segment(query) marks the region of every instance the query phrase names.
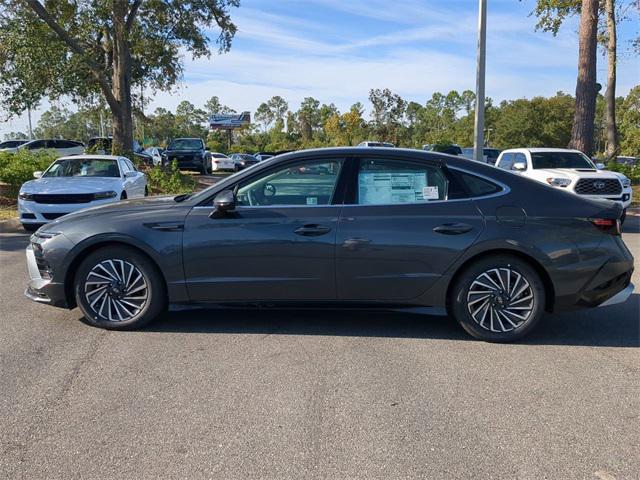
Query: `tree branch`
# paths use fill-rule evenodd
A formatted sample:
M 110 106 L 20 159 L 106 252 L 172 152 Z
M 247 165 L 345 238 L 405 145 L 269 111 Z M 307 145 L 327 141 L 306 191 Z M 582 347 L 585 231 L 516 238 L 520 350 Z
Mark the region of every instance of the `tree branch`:
M 25 0 L 40 19 L 45 22 L 70 49 L 75 53 L 81 56 L 96 80 L 99 84 L 107 101 L 114 113 L 120 110 L 120 106 L 114 95 L 103 71 L 92 61 L 88 57 L 84 48 L 61 27 L 38 0 Z
M 142 0 L 135 0 L 131 8 L 126 20 L 126 28 L 127 32 L 131 30 L 135 17 L 140 6 L 142 2 Z

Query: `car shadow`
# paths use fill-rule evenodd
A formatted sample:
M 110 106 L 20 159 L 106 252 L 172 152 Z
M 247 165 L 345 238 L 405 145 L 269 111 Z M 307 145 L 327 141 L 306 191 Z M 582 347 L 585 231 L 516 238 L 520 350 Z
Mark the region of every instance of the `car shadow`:
M 147 327 L 144 331 L 172 333 L 291 335 L 308 335 L 432 339 L 474 341 L 451 317 L 430 315 L 400 311 L 323 310 L 243 309 L 198 309 L 169 312 Z M 555 315 L 546 315 L 534 331 L 519 343 L 523 345 L 562 345 L 608 347 L 640 347 L 640 295 L 634 294 L 625 304 Z
M 640 233 L 640 216 L 634 215 L 627 215 L 625 222 L 622 227 L 622 233 Z

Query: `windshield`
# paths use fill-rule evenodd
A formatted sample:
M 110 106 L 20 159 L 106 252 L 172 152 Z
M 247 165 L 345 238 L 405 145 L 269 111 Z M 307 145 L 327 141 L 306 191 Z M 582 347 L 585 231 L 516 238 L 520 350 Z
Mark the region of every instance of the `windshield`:
M 595 169 L 594 164 L 584 154 L 577 152 L 572 152 L 556 151 L 554 152 L 532 152 L 531 155 L 533 169 Z
M 119 169 L 116 160 L 100 159 L 74 158 L 72 159 L 65 159 L 54 162 L 43 175 L 43 177 L 109 177 L 116 178 L 120 177 Z
M 194 150 L 203 148 L 203 144 L 202 140 L 198 139 L 176 139 L 169 144 L 168 149 L 173 150 Z

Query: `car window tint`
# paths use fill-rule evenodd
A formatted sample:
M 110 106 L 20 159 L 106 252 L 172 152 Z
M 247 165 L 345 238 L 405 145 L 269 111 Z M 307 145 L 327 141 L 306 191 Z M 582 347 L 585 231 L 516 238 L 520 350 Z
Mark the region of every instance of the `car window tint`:
M 241 206 L 300 205 L 314 206 L 319 205 L 330 205 L 334 193 L 342 164 L 341 160 L 311 160 L 275 169 L 242 183 L 238 186 L 236 203 Z
M 511 169 L 514 170 L 513 165 L 515 165 L 517 163 L 523 163 L 525 166 L 526 168 L 527 162 L 526 156 L 522 153 L 517 153 L 514 155 L 514 159 Z
M 130 171 L 137 171 L 137 169 L 133 163 L 128 159 L 125 159 L 125 162 L 128 167 Z
M 45 142 L 44 140 L 36 140 L 38 141 L 34 141 L 28 144 L 25 148 L 30 150 L 35 149 L 45 148 L 46 143 Z
M 472 197 L 484 196 L 496 193 L 502 191 L 502 187 L 499 186 L 490 181 L 468 173 L 456 171 L 461 182 L 465 185 L 466 189 Z
M 510 170 L 514 162 L 514 155 L 511 153 L 507 153 L 503 154 L 497 166 L 503 169 Z
M 435 166 L 392 159 L 362 159 L 357 177 L 357 196 L 356 203 L 360 205 L 377 205 L 425 203 L 430 201 L 447 199 L 449 183 L 445 175 L 440 168 Z

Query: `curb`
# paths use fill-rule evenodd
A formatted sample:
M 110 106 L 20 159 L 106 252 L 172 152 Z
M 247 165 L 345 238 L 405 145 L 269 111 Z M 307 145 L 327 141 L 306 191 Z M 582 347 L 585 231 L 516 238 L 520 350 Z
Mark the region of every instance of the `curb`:
M 10 218 L 12 219 L 4 220 L 0 221 L 0 233 L 18 233 L 25 234 L 29 233 L 24 230 L 18 218 Z
M 638 217 L 640 217 L 640 208 L 628 208 L 627 211 L 627 215 Z

